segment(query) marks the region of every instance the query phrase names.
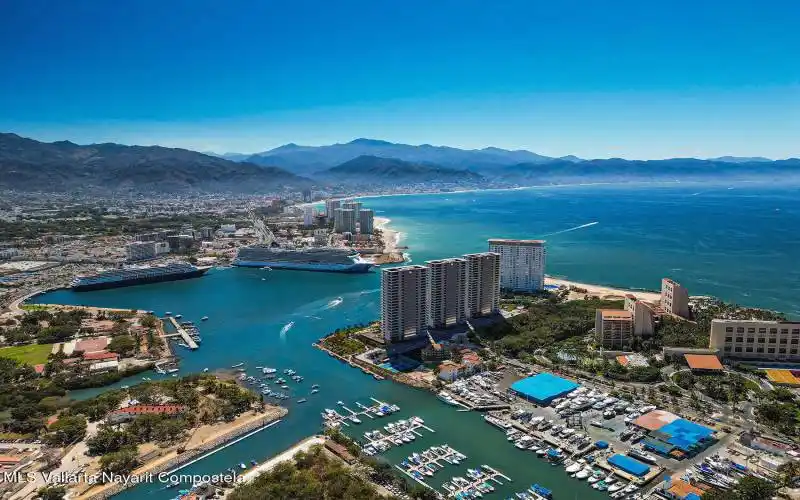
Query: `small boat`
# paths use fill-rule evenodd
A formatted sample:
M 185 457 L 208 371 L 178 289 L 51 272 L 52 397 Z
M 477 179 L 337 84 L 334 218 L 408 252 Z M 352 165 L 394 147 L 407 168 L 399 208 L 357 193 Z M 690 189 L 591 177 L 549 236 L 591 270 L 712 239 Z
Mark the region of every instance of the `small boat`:
M 244 463 L 240 463 L 239 465 L 241 469 L 245 469 L 247 468 L 245 464 Z
M 340 400 L 341 401 L 337 401 L 337 404 L 340 405 L 344 405 L 344 403 Z
M 311 394 L 315 394 L 319 392 L 319 389 L 315 389 L 317 388 L 311 390 Z
M 165 312 L 166 317 L 167 316 L 171 316 L 169 315 L 173 314 L 169 311 Z
M 255 460 L 251 460 L 251 462 L 250 462 L 252 466 L 255 466 L 259 463 Z
M 203 316 L 201 319 L 201 321 L 206 321 L 210 318 L 207 316 Z
M 174 316 L 177 319 L 181 319 L 182 317 L 182 315 L 180 314 L 178 314 Z
M 207 373 L 209 370 L 209 368 L 204 368 L 203 371 L 205 373 Z
M 356 424 L 360 424 L 361 422 L 361 420 L 354 414 L 353 414 L 348 417 L 350 421 Z
M 241 367 L 245 365 L 246 364 L 242 362 L 231 366 L 233 369 Z
M 306 398 L 302 398 L 297 401 L 299 403 L 304 403 L 308 400 Z

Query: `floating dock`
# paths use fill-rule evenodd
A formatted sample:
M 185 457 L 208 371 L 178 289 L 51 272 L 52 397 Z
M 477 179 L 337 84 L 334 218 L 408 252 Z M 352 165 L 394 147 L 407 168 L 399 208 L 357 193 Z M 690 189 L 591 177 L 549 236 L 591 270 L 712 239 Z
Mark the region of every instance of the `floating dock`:
M 430 448 L 419 454 L 418 453 L 420 464 L 414 464 L 411 460 L 407 460 L 411 467 L 406 468 L 396 465 L 396 467 L 410 477 L 414 479 L 418 482 L 425 482 L 413 475 L 414 471 L 424 475 L 423 469 L 429 464 L 435 464 L 437 467 L 437 472 L 444 469 L 448 465 L 461 465 L 452 463 L 448 459 L 457 458 L 459 462 L 467 459 L 467 456 L 459 452 L 446 444 L 434 447 L 443 449 L 446 453 L 443 455 L 436 455 Z M 434 459 L 429 456 L 434 454 Z
M 165 334 L 165 338 L 180 336 L 184 343 L 192 350 L 196 350 L 199 346 L 189 334 L 178 322 L 174 317 L 170 316 L 167 318 L 175 328 L 177 333 L 169 334 Z
M 396 436 L 410 432 L 419 437 L 424 436 L 418 429 L 425 429 L 432 433 L 436 432 L 418 418 L 413 416 L 405 420 L 409 424 L 405 426 L 400 426 L 395 430 L 390 431 L 385 429 L 388 434 L 384 434 L 383 431 L 376 429 L 380 437 L 376 438 L 366 438 L 367 442 L 362 447 L 362 449 L 371 446 L 379 449 L 382 444 L 390 446 L 401 446 L 393 440 Z M 392 422 L 396 424 L 398 422 Z
M 351 420 L 352 417 L 366 417 L 370 419 L 376 419 L 387 415 L 399 411 L 399 406 L 380 401 L 374 398 L 369 398 L 376 403 L 369 406 L 356 402 L 355 405 L 360 411 L 356 411 L 350 408 L 342 402 L 336 404 L 348 414 L 342 414 L 336 410 L 333 411 L 332 417 L 325 418 L 325 425 L 329 427 L 335 427 L 341 425 L 349 426 L 352 423 L 356 423 Z M 379 415 L 379 409 L 387 407 L 390 408 L 390 412 Z
M 499 485 L 505 484 L 497 478 L 501 478 L 508 482 L 512 482 L 511 478 L 505 475 L 497 470 L 486 465 L 482 465 L 480 469 L 478 469 L 480 473 L 480 477 L 476 479 L 470 477 L 465 480 L 469 481 L 469 485 L 461 486 L 457 486 L 455 490 L 445 490 L 444 492 L 446 496 L 454 498 L 459 497 L 466 492 L 470 490 L 478 490 L 477 486 L 491 481 Z M 450 484 L 453 484 L 451 479 Z

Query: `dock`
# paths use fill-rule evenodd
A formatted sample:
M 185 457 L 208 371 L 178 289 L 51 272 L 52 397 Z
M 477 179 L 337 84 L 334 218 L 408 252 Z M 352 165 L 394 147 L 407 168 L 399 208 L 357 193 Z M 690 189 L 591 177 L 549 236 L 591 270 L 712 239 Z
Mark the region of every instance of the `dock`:
M 430 464 L 435 464 L 436 472 L 444 469 L 448 464 L 453 465 L 461 465 L 452 462 L 449 460 L 456 459 L 460 462 L 467 459 L 467 456 L 459 452 L 445 443 L 444 445 L 436 446 L 429 448 L 421 453 L 417 454 L 419 463 L 414 463 L 409 456 L 406 461 L 410 466 L 406 468 L 396 465 L 396 467 L 404 473 L 418 482 L 424 482 L 424 480 L 414 475 L 415 472 L 421 475 L 428 476 L 422 471 Z M 440 455 L 435 452 L 432 448 L 439 448 L 446 453 Z
M 368 406 L 356 401 L 355 405 L 359 410 L 357 411 L 352 409 L 342 402 L 336 404 L 348 414 L 342 415 L 339 411 L 333 410 L 333 416 L 325 419 L 326 426 L 334 426 L 343 425 L 348 426 L 352 423 L 356 423 L 351 420 L 352 417 L 360 418 L 362 416 L 370 419 L 374 419 L 382 417 L 389 413 L 393 413 L 399 411 L 399 406 L 384 402 L 371 397 L 370 399 L 376 403 Z M 390 412 L 379 415 L 379 409 L 389 407 Z
M 499 485 L 505 484 L 497 478 L 501 478 L 508 482 L 512 482 L 511 478 L 507 476 L 495 469 L 483 464 L 479 470 L 480 475 L 476 478 L 470 477 L 464 480 L 470 484 L 465 484 L 457 485 L 450 480 L 455 489 L 445 489 L 445 495 L 449 497 L 456 498 L 471 490 L 481 490 L 477 487 L 483 484 L 493 482 Z
M 165 338 L 180 336 L 184 343 L 192 350 L 196 350 L 199 346 L 192 338 L 189 334 L 178 322 L 174 317 L 171 316 L 167 318 L 172 324 L 176 328 L 176 333 L 170 334 L 165 334 Z
M 435 430 L 424 424 L 423 420 L 413 416 L 405 420 L 408 425 L 397 426 L 397 428 L 392 430 L 385 429 L 390 425 L 398 423 L 393 422 L 384 427 L 385 433 L 380 430 L 373 431 L 378 437 L 373 438 L 365 437 L 367 441 L 361 448 L 371 446 L 377 449 L 388 448 L 396 445 L 401 446 L 394 440 L 401 435 L 409 432 L 419 437 L 424 436 L 418 429 L 425 429 L 434 434 Z M 401 443 L 405 445 L 410 443 Z

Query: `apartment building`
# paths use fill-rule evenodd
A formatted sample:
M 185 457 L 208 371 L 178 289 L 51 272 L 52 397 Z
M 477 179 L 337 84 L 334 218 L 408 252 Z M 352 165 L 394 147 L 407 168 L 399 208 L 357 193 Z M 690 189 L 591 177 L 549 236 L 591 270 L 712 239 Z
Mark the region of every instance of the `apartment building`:
M 500 265 L 500 255 L 492 252 L 468 254 L 461 257 L 467 261 L 466 312 L 466 317 L 471 318 L 489 315 L 499 312 L 501 270 Z
M 387 344 L 407 340 L 426 333 L 427 311 L 427 289 L 428 267 L 419 265 L 397 267 L 382 269 L 381 274 L 381 330 Z
M 359 216 L 359 230 L 360 234 L 373 234 L 374 230 L 374 211 L 370 209 L 362 209 L 358 212 Z
M 546 252 L 543 240 L 489 239 L 489 251 L 500 255 L 500 286 L 503 290 L 530 292 L 542 290 L 544 286 Z
M 356 233 L 357 212 L 349 208 L 339 208 L 334 211 L 334 231 L 338 233 Z
M 661 298 L 661 307 L 668 313 L 676 315 L 685 318 L 689 318 L 689 299 L 688 290 L 676 282 L 668 278 L 662 279 Z
M 341 207 L 341 200 L 325 200 L 325 215 L 331 220 L 334 216 L 335 210 Z
M 626 294 L 624 309 L 632 314 L 633 322 L 633 334 L 640 337 L 649 337 L 653 335 L 655 326 L 655 321 L 656 313 L 652 304 L 647 303 L 638 299 L 633 294 Z
M 464 323 L 466 318 L 467 260 L 460 258 L 439 259 L 426 262 L 428 268 L 427 295 L 428 308 L 427 313 L 427 325 L 432 328 L 442 329 Z
M 619 349 L 623 350 L 629 348 L 633 337 L 633 314 L 629 311 L 623 310 L 598 309 L 596 312 L 595 329 L 597 342 L 605 349 L 615 350 Z
M 713 319 L 711 327 L 709 348 L 718 350 L 720 357 L 772 361 L 787 361 L 796 362 L 800 361 L 800 322 L 767 321 L 755 320 Z

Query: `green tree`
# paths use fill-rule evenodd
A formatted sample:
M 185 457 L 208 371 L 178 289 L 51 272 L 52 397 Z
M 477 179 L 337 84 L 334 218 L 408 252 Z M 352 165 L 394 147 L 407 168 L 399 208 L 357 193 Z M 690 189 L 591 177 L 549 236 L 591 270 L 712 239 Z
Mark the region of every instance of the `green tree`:
M 62 486 L 46 486 L 38 489 L 34 498 L 42 500 L 61 500 L 65 498 L 66 492 L 66 487 Z
M 122 448 L 118 451 L 103 455 L 100 459 L 100 466 L 102 471 L 117 474 L 125 474 L 131 472 L 138 464 L 138 452 L 135 445 Z
M 66 415 L 61 417 L 50 426 L 48 432 L 44 437 L 45 442 L 52 446 L 58 447 L 62 447 L 81 439 L 86 435 L 87 425 L 87 421 L 85 417 L 81 415 Z
M 134 338 L 129 335 L 125 334 L 113 337 L 109 343 L 108 350 L 120 354 L 120 356 L 127 356 L 133 353 L 136 348 L 136 342 Z

